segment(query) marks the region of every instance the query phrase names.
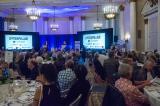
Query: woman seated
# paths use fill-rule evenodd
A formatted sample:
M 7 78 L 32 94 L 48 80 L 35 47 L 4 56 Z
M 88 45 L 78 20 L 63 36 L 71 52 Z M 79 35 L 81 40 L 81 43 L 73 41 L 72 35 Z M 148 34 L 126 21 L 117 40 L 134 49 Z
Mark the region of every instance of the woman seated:
M 42 85 L 41 87 L 37 89 L 35 95 L 34 99 L 33 106 L 61 106 L 60 103 L 60 91 L 59 86 L 57 82 L 57 71 L 56 67 L 52 64 L 43 64 L 40 69 L 40 74 Z
M 70 88 L 74 81 L 76 77 L 75 74 L 73 70 L 74 66 L 74 62 L 72 60 L 68 60 L 65 64 L 65 68 L 67 68 L 65 70 L 61 70 L 58 75 L 58 82 L 60 86 L 61 91 L 63 91 Z
M 132 76 L 132 68 L 129 64 L 125 64 L 123 63 L 121 64 L 120 64 L 118 72 L 120 76 L 120 79 L 117 80 L 115 84 L 115 86 L 123 95 L 125 99 L 126 105 L 129 106 L 148 106 L 149 103 L 147 97 L 142 93 L 141 93 L 137 87 L 133 85 L 131 80 L 130 80 Z
M 88 95 L 90 88 L 90 84 L 88 80 L 86 80 L 86 76 L 88 72 L 87 71 L 86 67 L 83 65 L 79 65 L 75 68 L 75 72 L 77 80 L 75 82 L 70 89 L 67 96 L 64 100 L 63 102 L 63 106 L 67 106 L 75 100 L 76 100 L 76 99 L 80 94 L 82 95 L 80 99 L 79 106 L 85 106 L 87 101 Z

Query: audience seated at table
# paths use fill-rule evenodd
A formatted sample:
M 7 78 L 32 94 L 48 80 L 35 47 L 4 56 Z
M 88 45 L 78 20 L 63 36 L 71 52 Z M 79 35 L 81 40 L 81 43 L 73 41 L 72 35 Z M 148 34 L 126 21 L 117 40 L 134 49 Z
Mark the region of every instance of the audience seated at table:
M 120 64 L 118 72 L 120 76 L 120 79 L 119 79 L 115 82 L 115 86 L 123 95 L 125 99 L 126 105 L 129 106 L 146 106 L 150 103 L 149 102 L 146 96 L 140 92 L 138 88 L 132 84 L 132 81 L 130 80 L 132 76 L 132 68 L 129 64 L 125 64 L 123 63 L 121 64 Z
M 106 78 L 108 82 L 109 83 L 113 85 L 114 85 L 115 81 L 117 78 L 117 74 L 119 65 L 119 61 L 114 58 L 115 55 L 113 51 L 110 51 L 109 54 L 109 58 L 105 60 L 104 61 L 103 67 L 106 74 Z
M 79 95 L 82 95 L 80 99 L 79 105 L 77 106 L 85 106 L 87 102 L 87 99 L 89 95 L 88 94 L 91 86 L 90 85 L 89 81 L 87 79 L 86 81 L 86 76 L 88 72 L 87 71 L 86 67 L 83 65 L 78 65 L 75 69 L 75 74 L 77 79 L 72 86 L 69 91 L 66 98 L 64 98 L 63 102 L 63 106 L 67 106 L 75 100 L 76 100 Z
M 42 86 L 37 89 L 35 95 L 34 99 L 33 106 L 62 106 L 61 103 L 60 94 L 60 90 L 59 86 L 57 82 L 57 70 L 55 66 L 56 65 L 50 64 L 43 64 L 40 69 L 40 74 L 42 85 Z
M 103 55 L 101 57 L 103 61 L 99 61 L 99 54 L 94 51 L 89 51 L 85 50 L 80 53 L 80 51 L 69 50 L 67 51 L 63 51 L 56 49 L 50 52 L 51 51 L 46 50 L 34 52 L 27 52 L 23 53 L 19 52 L 14 53 L 17 57 L 16 61 L 14 60 L 12 64 L 18 66 L 14 68 L 14 73 L 18 71 L 20 77 L 25 76 L 26 80 L 34 80 L 38 81 L 42 83 L 42 87 L 38 88 L 36 92 L 33 105 L 36 106 L 68 106 L 80 96 L 79 106 L 84 106 L 87 104 L 87 100 L 89 96 L 90 88 L 91 88 L 91 84 L 96 88 L 90 94 L 94 92 L 96 93 L 100 91 L 105 96 L 105 101 L 113 101 L 114 103 L 123 104 L 124 102 L 122 99 L 120 100 L 121 97 L 125 99 L 126 106 L 143 106 L 141 105 L 147 106 L 149 103 L 147 98 L 144 94 L 140 92 L 147 86 L 152 85 L 151 80 L 157 76 L 160 77 L 160 67 L 158 62 L 159 56 L 156 51 L 155 53 L 151 52 L 143 53 L 143 55 L 138 54 L 134 51 L 128 51 L 124 52 L 119 49 L 115 47 L 108 51 L 108 56 Z M 4 62 L 3 55 L 0 58 L 0 77 L 5 75 L 3 72 L 10 73 L 6 74 L 8 78 L 16 77 L 14 75 L 12 76 L 8 69 L 12 69 L 14 67 L 10 67 Z M 106 91 L 107 92 L 115 92 L 108 94 L 104 90 L 98 89 L 104 84 L 103 89 L 104 89 L 107 84 L 111 85 L 109 91 L 107 88 Z M 103 83 L 103 84 L 99 81 L 94 80 L 95 73 Z M 68 91 L 63 99 L 61 93 L 66 90 Z M 98 104 L 106 103 L 111 103 L 109 102 L 102 102 L 103 97 L 101 99 L 96 99 L 101 101 Z M 88 72 L 92 74 L 90 78 L 86 76 Z M 139 56 L 143 56 L 143 60 L 140 60 Z M 105 54 L 107 52 L 104 50 Z M 95 65 L 90 65 L 88 63 Z M 83 57 L 83 61 L 81 61 Z M 108 106 L 112 106 L 111 104 Z
M 60 71 L 58 74 L 58 81 L 60 88 L 61 91 L 63 91 L 70 88 L 76 78 L 74 70 L 74 62 L 71 60 L 67 60 L 69 61 L 66 61 L 65 65 L 65 69 Z

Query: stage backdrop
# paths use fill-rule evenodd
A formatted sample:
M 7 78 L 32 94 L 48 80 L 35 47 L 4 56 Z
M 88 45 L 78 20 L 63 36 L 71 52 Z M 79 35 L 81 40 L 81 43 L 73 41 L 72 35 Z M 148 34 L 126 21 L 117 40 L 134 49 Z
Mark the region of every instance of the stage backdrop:
M 64 44 L 64 41 L 67 47 L 65 48 L 70 49 L 74 48 L 74 37 L 77 35 L 73 34 L 72 35 L 68 34 L 65 34 L 63 35 L 40 35 L 40 47 L 44 47 L 42 46 L 45 45 L 47 43 L 49 51 L 50 50 L 53 48 L 61 49 L 63 44 Z

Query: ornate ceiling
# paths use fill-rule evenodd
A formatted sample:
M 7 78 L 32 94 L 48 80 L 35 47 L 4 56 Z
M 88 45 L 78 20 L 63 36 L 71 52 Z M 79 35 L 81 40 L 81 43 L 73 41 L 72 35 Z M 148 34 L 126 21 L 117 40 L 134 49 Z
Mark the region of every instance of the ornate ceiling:
M 75 14 L 73 13 L 78 11 L 81 12 L 81 11 L 86 12 L 95 12 L 95 5 L 102 5 L 102 6 L 110 2 L 111 1 L 115 3 L 120 4 L 127 2 L 129 0 L 35 0 L 38 7 L 43 9 L 44 14 L 52 14 L 52 10 L 53 6 L 57 6 L 57 14 L 63 14 L 64 16 L 64 13 L 70 13 Z M 0 0 L 0 12 L 8 15 L 11 14 L 11 8 L 16 8 L 15 13 L 17 15 L 23 15 L 25 12 L 25 8 L 31 6 L 32 2 L 32 0 Z

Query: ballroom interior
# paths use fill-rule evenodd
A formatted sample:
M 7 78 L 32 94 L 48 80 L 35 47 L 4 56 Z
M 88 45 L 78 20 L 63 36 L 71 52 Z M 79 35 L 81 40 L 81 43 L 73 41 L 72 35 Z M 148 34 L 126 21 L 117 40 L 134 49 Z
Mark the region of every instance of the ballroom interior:
M 0 106 L 160 106 L 160 0 L 0 0 Z

